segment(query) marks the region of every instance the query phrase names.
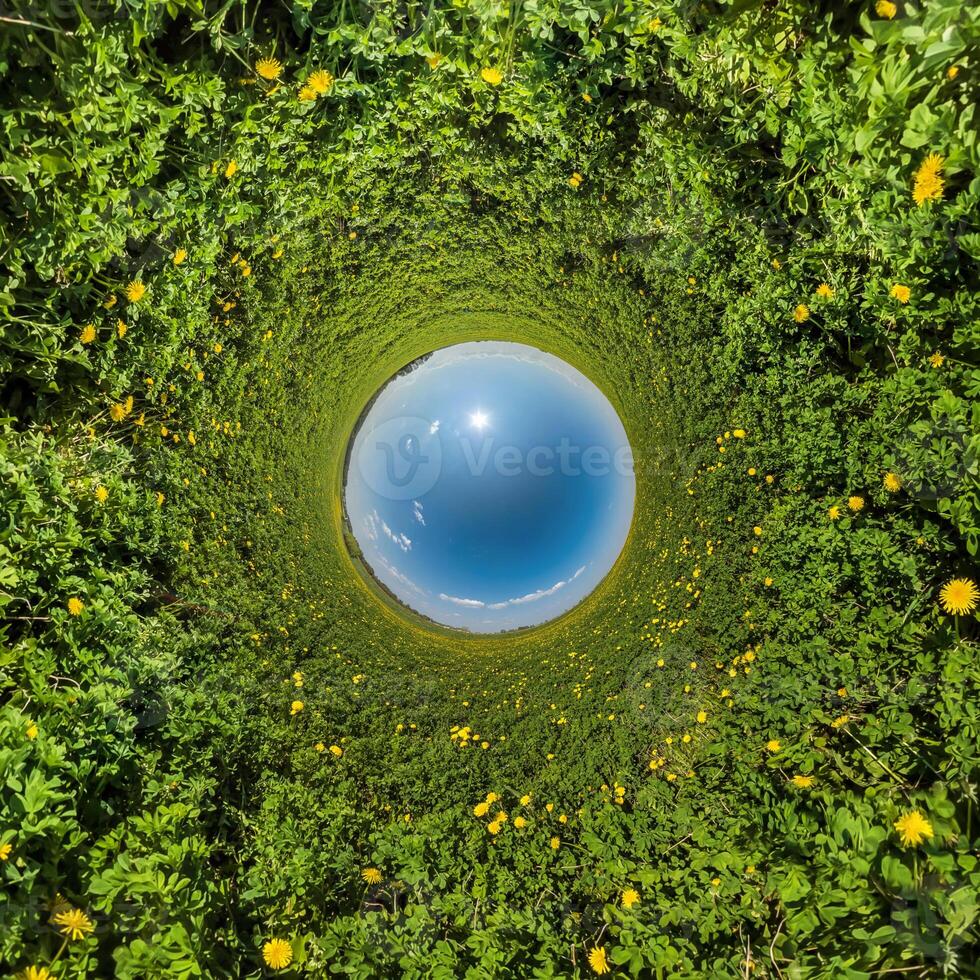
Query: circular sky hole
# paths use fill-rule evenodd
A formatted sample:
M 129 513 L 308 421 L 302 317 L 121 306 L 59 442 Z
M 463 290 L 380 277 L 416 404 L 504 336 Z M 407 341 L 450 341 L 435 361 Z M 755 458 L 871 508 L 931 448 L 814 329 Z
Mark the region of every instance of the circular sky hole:
M 564 613 L 586 598 L 610 571 L 625 544 L 631 524 L 635 495 L 632 455 L 624 427 L 608 399 L 588 378 L 559 358 L 521 343 L 471 342 L 440 349 L 412 363 L 385 384 L 362 415 L 349 448 L 344 490 L 345 516 L 365 567 L 399 602 L 439 624 L 484 634 L 538 625 Z

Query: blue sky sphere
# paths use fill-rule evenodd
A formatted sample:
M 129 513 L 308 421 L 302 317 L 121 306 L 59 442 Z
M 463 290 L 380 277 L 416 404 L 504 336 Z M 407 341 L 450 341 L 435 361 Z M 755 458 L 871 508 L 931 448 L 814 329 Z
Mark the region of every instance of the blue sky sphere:
M 626 541 L 633 513 L 635 489 L 631 452 L 624 427 L 610 402 L 588 378 L 557 357 L 520 343 L 472 342 L 441 349 L 415 362 L 387 383 L 372 402 L 354 434 L 345 479 L 345 507 L 349 525 L 370 571 L 406 606 L 443 625 L 485 634 L 543 623 L 574 607 L 596 588 L 614 564 Z

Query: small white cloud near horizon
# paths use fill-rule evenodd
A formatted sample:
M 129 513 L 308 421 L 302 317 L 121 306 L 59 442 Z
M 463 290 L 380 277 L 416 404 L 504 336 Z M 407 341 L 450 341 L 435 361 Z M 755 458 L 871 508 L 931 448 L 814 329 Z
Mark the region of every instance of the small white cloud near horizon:
M 399 570 L 386 559 L 383 556 L 379 555 L 377 560 L 380 565 L 396 580 L 420 595 L 425 596 L 427 593 L 406 575 Z
M 412 540 L 403 533 L 399 534 L 392 530 L 380 516 L 376 509 L 363 519 L 367 535 L 372 542 L 378 542 L 378 526 L 391 541 L 404 552 L 410 551 L 412 547 Z
M 480 600 L 450 596 L 444 593 L 439 593 L 439 599 L 445 601 L 469 608 L 485 608 L 486 604 Z
M 500 602 L 490 603 L 475 599 L 455 597 L 442 593 L 438 594 L 441 600 L 470 608 L 485 608 L 490 610 L 499 611 L 515 605 L 520 605 L 536 601 L 553 595 L 574 581 L 585 571 L 587 566 L 581 566 L 569 579 L 560 581 L 549 588 L 540 590 L 526 595 L 505 600 Z
M 513 598 L 497 603 L 489 604 L 488 608 L 498 610 L 514 605 L 519 605 L 540 600 L 542 598 L 554 595 L 560 590 L 578 578 L 585 570 L 587 566 L 581 566 L 569 579 L 557 582 L 548 589 L 544 589 L 519 597 Z

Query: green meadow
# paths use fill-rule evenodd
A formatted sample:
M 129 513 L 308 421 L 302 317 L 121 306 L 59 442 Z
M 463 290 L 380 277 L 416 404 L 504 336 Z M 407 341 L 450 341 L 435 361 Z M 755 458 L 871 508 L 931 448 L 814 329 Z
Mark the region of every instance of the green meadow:
M 980 543 L 980 223 L 980 8 L 962 0 L 860 3 L 753 0 L 126 0 L 64 4 L 12 0 L 0 17 L 0 973 L 26 978 L 433 977 L 845 978 L 974 976 L 980 935 L 980 683 L 977 554 Z M 638 462 L 636 509 L 628 542 L 612 573 L 583 604 L 549 624 L 500 636 L 468 635 L 425 622 L 382 593 L 345 542 L 341 487 L 348 440 L 363 408 L 389 376 L 427 351 L 475 338 L 519 341 L 559 355 L 596 381 L 620 413 Z

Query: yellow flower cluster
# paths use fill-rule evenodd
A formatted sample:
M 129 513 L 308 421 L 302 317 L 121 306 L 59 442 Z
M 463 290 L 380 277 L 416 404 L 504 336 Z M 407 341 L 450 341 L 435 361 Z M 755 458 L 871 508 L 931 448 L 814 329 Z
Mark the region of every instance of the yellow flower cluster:
M 913 200 L 920 207 L 929 201 L 941 200 L 943 196 L 944 184 L 942 173 L 945 162 L 942 156 L 932 152 L 924 160 L 914 175 L 913 188 Z
M 321 69 L 311 73 L 299 91 L 299 97 L 301 101 L 314 101 L 331 89 L 335 80 L 333 75 L 328 71 Z

